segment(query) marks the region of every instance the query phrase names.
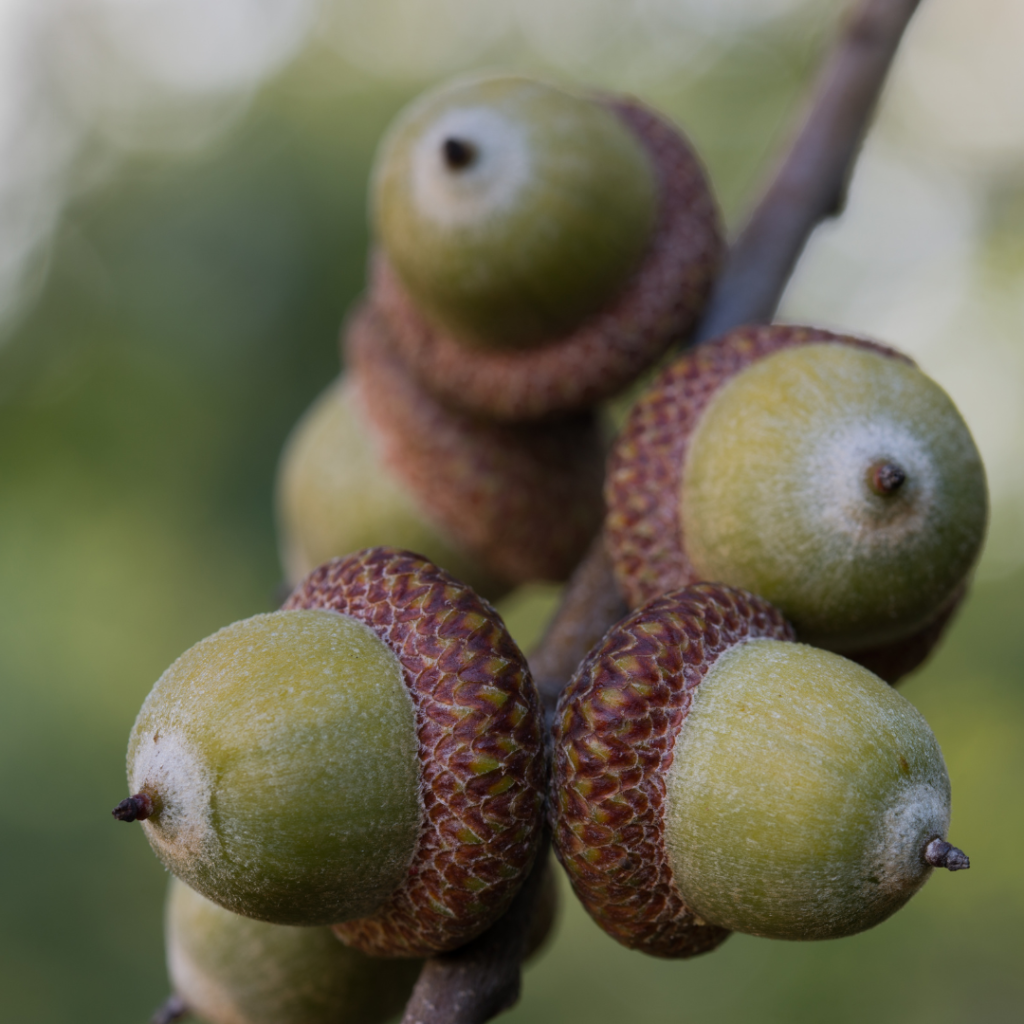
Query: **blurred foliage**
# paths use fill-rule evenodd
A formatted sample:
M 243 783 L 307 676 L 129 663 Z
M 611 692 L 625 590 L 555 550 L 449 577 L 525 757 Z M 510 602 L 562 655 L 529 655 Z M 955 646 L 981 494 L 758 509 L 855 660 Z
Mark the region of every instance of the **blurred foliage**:
M 270 502 L 276 458 L 291 424 L 338 370 L 337 327 L 362 285 L 367 236 L 363 204 L 373 144 L 404 97 L 353 78 L 335 80 L 323 60 L 299 67 L 265 94 L 238 130 L 214 152 L 179 163 L 138 162 L 75 206 L 64 222 L 42 300 L 0 354 L 0 845 L 0 1002 L 2 1019 L 47 1024 L 141 1023 L 167 992 L 160 932 L 165 877 L 139 830 L 113 823 L 108 811 L 124 794 L 123 752 L 134 715 L 158 674 L 186 647 L 229 622 L 272 607 L 278 573 Z M 1024 573 L 978 586 L 940 654 L 904 691 L 929 718 L 947 755 L 955 793 L 953 839 L 973 857 L 970 873 L 935 878 L 902 914 L 868 935 L 805 946 L 735 937 L 712 956 L 687 963 L 662 962 L 625 951 L 603 936 L 570 898 L 555 945 L 527 975 L 524 998 L 508 1021 L 837 1021 L 1017 1021 L 1024 996 L 1018 953 L 1024 946 L 1024 884 L 1012 859 L 1024 843 L 1019 805 L 1024 778 L 1024 637 L 1017 623 Z M 650 98 L 691 127 L 731 212 L 740 208 L 803 84 L 815 48 L 804 39 L 790 53 L 765 40 Z M 504 609 L 524 646 L 536 640 L 557 594 L 540 586 L 511 597 Z

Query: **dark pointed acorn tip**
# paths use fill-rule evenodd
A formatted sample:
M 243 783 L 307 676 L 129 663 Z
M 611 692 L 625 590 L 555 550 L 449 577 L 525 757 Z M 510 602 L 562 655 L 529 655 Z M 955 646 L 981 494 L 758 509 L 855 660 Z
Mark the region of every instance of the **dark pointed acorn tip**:
M 928 843 L 923 852 L 923 861 L 933 867 L 944 868 L 953 871 L 968 869 L 971 865 L 968 856 L 961 850 L 953 846 L 940 838 L 935 838 Z
M 115 819 L 127 822 L 133 822 L 137 820 L 145 820 L 152 816 L 155 809 L 154 802 L 150 795 L 143 793 L 139 793 L 124 800 L 113 809 L 112 814 Z
M 477 149 L 473 144 L 465 140 L 454 137 L 449 137 L 444 140 L 442 148 L 445 161 L 449 168 L 457 171 L 465 169 L 475 162 L 477 155 Z
M 887 497 L 896 493 L 906 481 L 906 471 L 896 463 L 891 461 L 882 461 L 871 466 L 868 472 L 868 482 L 871 489 L 874 493 L 882 497 Z
M 190 1011 L 182 999 L 176 995 L 171 995 L 159 1009 L 151 1017 L 150 1024 L 171 1024 L 183 1017 Z

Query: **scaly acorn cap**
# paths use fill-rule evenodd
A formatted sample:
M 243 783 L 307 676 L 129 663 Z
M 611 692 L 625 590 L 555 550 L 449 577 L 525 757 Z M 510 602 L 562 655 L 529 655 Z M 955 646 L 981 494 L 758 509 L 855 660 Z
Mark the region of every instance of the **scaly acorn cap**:
M 545 775 L 540 703 L 525 660 L 496 612 L 464 585 L 416 555 L 383 548 L 332 561 L 311 574 L 286 602 L 283 609 L 327 609 L 357 618 L 380 636 L 397 655 L 415 708 L 420 776 L 421 829 L 404 881 L 376 913 L 333 926 L 336 933 L 347 944 L 376 956 L 422 956 L 460 946 L 490 926 L 507 908 L 532 865 L 541 836 Z
M 552 818 L 556 848 L 578 896 L 601 927 L 628 947 L 664 957 L 689 957 L 715 948 L 732 929 L 775 938 L 818 939 L 853 934 L 886 919 L 918 890 L 936 865 L 956 870 L 970 866 L 965 855 L 944 840 L 949 820 L 949 779 L 936 740 L 918 711 L 879 679 L 841 656 L 793 642 L 794 631 L 766 601 L 734 588 L 704 583 L 656 598 L 611 629 L 585 660 L 559 702 L 553 732 Z
M 987 514 L 983 469 L 968 431 L 946 395 L 901 354 L 872 343 L 811 328 L 777 325 L 741 328 L 692 351 L 673 364 L 635 406 L 608 462 L 606 534 L 620 588 L 632 608 L 656 595 L 702 579 L 716 579 L 759 592 L 780 606 L 806 640 L 857 658 L 862 650 L 891 682 L 923 660 L 949 618 L 980 547 Z
M 391 345 L 392 336 L 375 310 L 364 307 L 351 321 L 345 333 L 345 362 L 354 376 L 367 427 L 374 432 L 384 468 L 406 489 L 427 521 L 432 522 L 453 545 L 492 578 L 509 586 L 536 580 L 561 581 L 568 577 L 601 527 L 604 511 L 602 493 L 606 444 L 599 414 L 590 412 L 538 424 L 499 424 L 451 412 L 432 399 L 414 380 Z
M 586 657 L 559 699 L 553 730 L 553 768 L 549 806 L 555 849 L 581 902 L 605 931 L 630 948 L 663 957 L 684 958 L 713 950 L 730 934 L 727 929 L 706 923 L 685 904 L 676 887 L 664 838 L 665 769 L 671 764 L 674 741 L 689 708 L 691 694 L 722 652 L 744 640 L 761 636 L 790 641 L 795 635 L 780 613 L 765 601 L 730 588 L 702 585 L 657 600 L 615 625 Z
M 423 956 L 456 947 L 487 928 L 507 907 L 532 864 L 541 835 L 544 769 L 539 700 L 524 658 L 492 608 L 443 570 L 408 552 L 379 547 L 331 562 L 311 574 L 280 610 L 228 626 L 183 654 L 154 686 L 133 727 L 128 754 L 130 797 L 113 810 L 118 820 L 141 820 L 152 849 L 175 875 L 226 909 L 272 923 L 306 925 L 342 923 L 344 940 L 371 955 Z
M 599 308 L 540 343 L 521 349 L 476 347 L 430 318 L 417 303 L 384 253 L 377 251 L 371 262 L 371 299 L 385 314 L 403 359 L 426 388 L 446 405 L 481 417 L 511 421 L 535 420 L 588 408 L 623 389 L 675 342 L 688 336 L 709 294 L 723 251 L 720 217 L 702 167 L 686 139 L 668 121 L 634 100 L 598 96 L 597 101 L 625 125 L 649 157 L 656 185 L 656 208 L 653 228 L 638 266 L 617 288 L 609 290 Z M 596 210 L 587 214 L 599 222 L 605 211 Z
M 172 876 L 165 911 L 165 929 L 168 972 L 176 996 L 190 1012 L 214 1024 L 382 1024 L 401 1011 L 410 995 L 423 963 L 417 959 L 372 958 L 339 942 L 329 927 L 300 927 L 270 924 L 238 915 L 211 902 Z

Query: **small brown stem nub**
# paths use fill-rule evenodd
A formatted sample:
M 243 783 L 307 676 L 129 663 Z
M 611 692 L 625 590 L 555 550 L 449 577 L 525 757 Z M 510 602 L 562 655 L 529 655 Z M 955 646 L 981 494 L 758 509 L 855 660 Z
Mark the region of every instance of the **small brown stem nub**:
M 881 461 L 869 467 L 868 476 L 868 485 L 874 493 L 882 497 L 888 497 L 893 495 L 899 490 L 906 480 L 906 473 L 903 468 L 893 461 Z
M 137 820 L 145 820 L 152 816 L 156 807 L 151 796 L 143 791 L 124 800 L 113 809 L 112 814 L 115 819 L 127 822 L 133 822 Z
M 172 994 L 151 1017 L 150 1024 L 172 1024 L 190 1012 L 187 1006 L 179 996 Z
M 444 140 L 442 147 L 445 161 L 449 168 L 456 171 L 463 170 L 475 162 L 477 155 L 477 149 L 471 142 L 457 138 L 451 137 Z
M 968 869 L 971 865 L 968 856 L 961 850 L 953 846 L 940 838 L 936 837 L 927 844 L 922 854 L 924 862 L 934 867 L 947 869 L 953 871 Z

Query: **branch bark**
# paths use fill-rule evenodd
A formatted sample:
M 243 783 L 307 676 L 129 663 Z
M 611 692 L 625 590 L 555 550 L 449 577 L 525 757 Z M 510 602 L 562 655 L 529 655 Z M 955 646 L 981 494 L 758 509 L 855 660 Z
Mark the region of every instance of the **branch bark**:
M 900 40 L 920 0 L 860 0 L 826 61 L 810 98 L 809 110 L 795 139 L 743 230 L 735 241 L 694 341 L 699 344 L 742 324 L 771 321 L 797 261 L 814 229 L 824 220 L 841 212 L 853 167 Z M 536 869 L 505 916 L 487 933 L 457 951 L 427 960 L 407 1009 L 402 1024 L 482 1024 L 514 1004 L 518 997 L 525 936 L 539 887 L 539 873 Z M 591 646 L 627 612 L 616 586 L 603 538 L 599 538 L 576 570 L 544 638 L 529 660 L 550 715 L 561 691 Z
M 821 222 L 842 212 L 853 167 L 902 36 L 921 0 L 861 0 L 850 16 L 813 89 L 803 124 L 757 206 L 733 245 L 695 339 L 699 344 L 745 323 L 770 323 L 789 279 L 810 235 Z

